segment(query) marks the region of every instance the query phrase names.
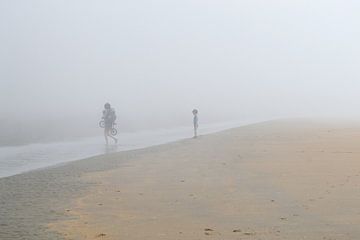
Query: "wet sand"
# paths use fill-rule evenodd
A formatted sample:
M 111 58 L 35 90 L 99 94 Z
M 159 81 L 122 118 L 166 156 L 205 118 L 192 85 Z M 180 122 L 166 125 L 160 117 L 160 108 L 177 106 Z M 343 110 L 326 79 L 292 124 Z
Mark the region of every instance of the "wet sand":
M 0 179 L 0 239 L 157 239 L 321 239 L 325 240 L 342 239 L 360 239 L 360 206 L 360 125 L 322 123 L 305 121 L 274 121 L 234 129 L 223 132 L 146 149 L 113 154 L 91 158 L 58 167 Z

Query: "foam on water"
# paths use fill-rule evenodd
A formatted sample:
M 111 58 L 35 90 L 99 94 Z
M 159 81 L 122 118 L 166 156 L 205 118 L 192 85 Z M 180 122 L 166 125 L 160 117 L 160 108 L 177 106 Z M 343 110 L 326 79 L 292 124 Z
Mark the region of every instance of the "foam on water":
M 182 127 L 181 128 L 167 129 L 129 133 L 120 133 L 118 136 L 119 141 L 117 145 L 105 146 L 103 136 L 82 139 L 75 141 L 38 144 L 33 144 L 21 146 L 0 147 L 0 178 L 18 174 L 28 171 L 55 165 L 107 153 L 138 149 L 157 145 L 192 137 L 192 128 Z M 201 134 L 207 134 L 216 132 L 238 126 L 244 125 L 244 123 L 228 122 L 228 123 L 205 125 L 201 127 Z

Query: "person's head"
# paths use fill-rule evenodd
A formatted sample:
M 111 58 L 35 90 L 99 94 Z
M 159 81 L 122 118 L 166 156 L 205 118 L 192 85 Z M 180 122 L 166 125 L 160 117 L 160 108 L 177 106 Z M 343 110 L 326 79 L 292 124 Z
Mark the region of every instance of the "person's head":
M 195 109 L 192 111 L 193 115 L 197 115 L 198 114 L 198 110 L 196 109 Z
M 111 107 L 110 103 L 105 103 L 104 108 L 106 109 L 110 109 Z

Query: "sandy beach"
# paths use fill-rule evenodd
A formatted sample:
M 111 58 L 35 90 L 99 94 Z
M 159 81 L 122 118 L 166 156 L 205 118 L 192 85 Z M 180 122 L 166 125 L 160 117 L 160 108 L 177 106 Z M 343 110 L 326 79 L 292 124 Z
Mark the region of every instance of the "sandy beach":
M 284 120 L 255 124 L 214 134 L 149 148 L 105 155 L 82 160 L 59 166 L 0 179 L 0 239 L 113 239 L 146 240 L 175 239 L 302 239 L 327 240 L 360 239 L 360 209 L 359 205 L 360 195 L 360 124 L 328 123 L 317 121 Z

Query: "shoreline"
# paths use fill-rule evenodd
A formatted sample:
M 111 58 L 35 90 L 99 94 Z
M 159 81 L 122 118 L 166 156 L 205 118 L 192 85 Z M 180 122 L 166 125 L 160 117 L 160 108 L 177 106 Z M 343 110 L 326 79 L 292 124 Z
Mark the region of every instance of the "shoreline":
M 192 133 L 192 128 L 179 127 L 178 128 L 150 130 L 125 134 L 120 134 L 120 144 L 109 144 L 107 147 L 103 142 L 103 136 L 88 138 L 84 138 L 78 141 L 71 141 L 48 143 L 40 143 L 21 146 L 6 147 L 0 148 L 0 178 L 11 176 L 39 169 L 44 169 L 70 162 L 80 160 L 113 152 L 120 152 L 145 148 L 173 142 L 189 138 Z M 246 123 L 234 122 L 225 122 L 214 124 L 205 124 L 202 131 L 204 135 L 215 133 L 221 131 L 246 125 Z
M 58 165 L 34 170 L 2 178 L 0 178 L 0 239 L 16 239 L 26 237 L 26 239 L 64 239 L 62 235 L 53 231 L 48 230 L 47 224 L 55 219 L 59 220 L 68 218 L 66 209 L 71 207 L 73 200 L 85 193 L 91 187 L 97 182 L 83 180 L 83 175 L 100 171 L 105 171 L 121 167 L 121 165 L 126 164 L 126 158 L 131 158 L 174 144 L 188 140 L 183 140 L 170 143 L 139 149 L 101 155 L 69 162 Z M 119 161 L 113 158 L 120 155 L 122 159 Z
M 308 122 L 281 120 L 253 124 L 223 131 L 193 139 L 188 139 L 142 149 L 108 154 L 75 161 L 59 166 L 42 169 L 0 179 L 0 239 L 94 239 L 98 238 L 105 239 L 206 239 L 210 237 L 230 239 L 304 239 L 356 239 L 360 234 L 354 227 L 360 223 L 360 219 L 355 211 L 360 195 L 356 189 L 360 184 L 360 166 L 357 162 L 359 156 L 356 141 L 360 139 L 360 127 L 323 124 Z

